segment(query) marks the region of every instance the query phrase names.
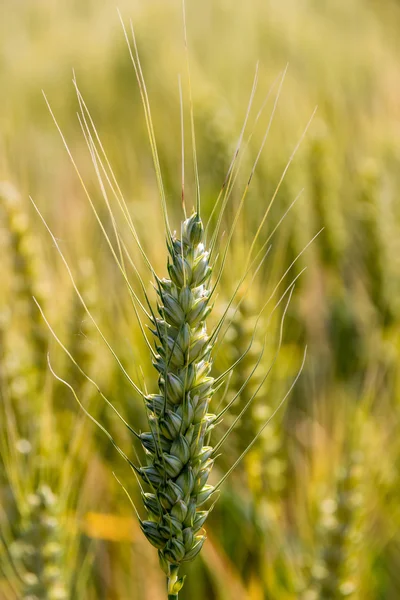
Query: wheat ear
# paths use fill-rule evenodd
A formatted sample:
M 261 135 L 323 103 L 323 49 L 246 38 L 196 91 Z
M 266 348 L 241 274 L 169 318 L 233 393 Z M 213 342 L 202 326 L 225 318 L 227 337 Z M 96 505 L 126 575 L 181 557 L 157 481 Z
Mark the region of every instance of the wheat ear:
M 148 519 L 140 524 L 148 540 L 159 550 L 160 563 L 168 578 L 168 598 L 176 598 L 184 580 L 177 576 L 181 562 L 193 560 L 202 548 L 206 536 L 199 533 L 210 511 L 198 510 L 210 497 L 214 490 L 206 483 L 214 462 L 212 458 L 213 449 L 206 445 L 206 438 L 214 423 L 215 416 L 207 413 L 213 390 L 214 379 L 210 375 L 211 364 L 209 339 L 206 328 L 206 319 L 211 310 L 208 285 L 211 273 L 207 252 L 204 246 L 204 228 L 199 216 L 196 212 L 182 223 L 180 240 L 174 237 L 168 242 L 169 260 L 168 269 L 170 278 L 158 281 L 158 307 L 160 318 L 153 318 L 157 352 L 154 365 L 159 374 L 158 383 L 159 393 L 147 396 L 146 401 L 150 431 L 139 435 L 147 456 L 147 466 L 140 467 L 139 472 L 144 481 L 152 486 L 152 493 L 143 494 L 144 503 L 148 512 Z

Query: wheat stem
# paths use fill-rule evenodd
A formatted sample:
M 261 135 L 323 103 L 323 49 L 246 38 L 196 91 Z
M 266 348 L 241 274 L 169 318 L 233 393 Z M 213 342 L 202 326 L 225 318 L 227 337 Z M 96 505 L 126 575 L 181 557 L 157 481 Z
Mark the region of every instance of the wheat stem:
M 167 581 L 168 600 L 178 600 L 178 593 L 174 588 L 178 581 L 178 577 L 179 567 L 174 565 L 170 565 L 168 570 Z

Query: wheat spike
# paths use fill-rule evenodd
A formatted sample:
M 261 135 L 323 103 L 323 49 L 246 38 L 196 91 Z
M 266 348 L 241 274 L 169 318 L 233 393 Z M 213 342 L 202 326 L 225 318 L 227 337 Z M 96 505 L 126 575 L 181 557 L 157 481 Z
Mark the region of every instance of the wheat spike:
M 196 212 L 182 223 L 181 239 L 174 238 L 168 243 L 169 257 L 168 269 L 170 278 L 158 281 L 159 318 L 154 319 L 154 333 L 158 354 L 153 364 L 159 374 L 159 394 L 147 396 L 146 401 L 150 431 L 139 435 L 147 456 L 147 465 L 139 469 L 142 480 L 151 486 L 153 492 L 142 495 L 149 519 L 141 523 L 144 534 L 159 551 L 160 562 L 168 577 L 168 598 L 175 598 L 184 583 L 177 575 L 182 562 L 191 560 L 200 552 L 206 537 L 200 533 L 209 511 L 198 509 L 212 496 L 213 488 L 206 483 L 213 464 L 213 449 L 206 445 L 207 436 L 214 423 L 214 415 L 207 413 L 213 390 L 214 379 L 210 375 L 211 365 L 210 348 L 205 321 L 211 310 L 208 285 L 211 273 L 207 252 L 204 246 L 204 229 L 200 218 Z

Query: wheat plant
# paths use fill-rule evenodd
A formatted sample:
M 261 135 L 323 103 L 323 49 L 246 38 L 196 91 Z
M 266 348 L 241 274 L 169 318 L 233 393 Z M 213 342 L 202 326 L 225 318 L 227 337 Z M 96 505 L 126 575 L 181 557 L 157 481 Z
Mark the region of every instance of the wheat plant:
M 146 515 L 144 519 L 129 493 L 127 484 L 122 485 L 132 503 L 143 533 L 158 551 L 160 564 L 167 578 L 168 600 L 176 600 L 184 582 L 180 568 L 199 554 L 206 539 L 204 524 L 217 499 L 222 484 L 252 448 L 288 396 L 302 369 L 305 357 L 292 384 L 273 412 L 260 422 L 231 467 L 212 484 L 208 482 L 215 461 L 229 435 L 240 424 L 265 382 L 279 354 L 284 317 L 294 289 L 294 280 L 280 289 L 292 265 L 285 271 L 255 318 L 247 346 L 225 372 L 214 378 L 212 374 L 213 351 L 217 342 L 223 342 L 223 326 L 229 327 L 254 279 L 260 275 L 269 252 L 271 240 L 284 218 L 265 236 L 263 231 L 269 212 L 305 132 L 297 143 L 263 215 L 249 248 L 242 272 L 238 273 L 236 286 L 217 323 L 208 324 L 222 275 L 230 258 L 229 252 L 257 163 L 267 139 L 283 84 L 285 72 L 279 80 L 267 128 L 240 199 L 236 215 L 224 238 L 224 216 L 243 165 L 243 158 L 267 101 L 262 106 L 248 134 L 247 128 L 257 85 L 257 69 L 243 126 L 223 185 L 206 224 L 202 216 L 189 63 L 187 59 L 191 134 L 194 169 L 193 213 L 187 216 L 185 188 L 183 106 L 181 93 L 182 149 L 182 201 L 183 219 L 176 233 L 171 229 L 149 100 L 132 27 L 129 33 L 122 22 L 130 55 L 139 86 L 160 195 L 168 255 L 168 277 L 159 277 L 144 249 L 90 113 L 74 77 L 79 109 L 79 120 L 91 157 L 110 221 L 114 242 L 73 157 L 49 104 L 49 108 L 103 235 L 129 292 L 134 314 L 138 321 L 157 375 L 157 393 L 149 394 L 146 388 L 133 380 L 97 322 L 79 290 L 70 266 L 56 238 L 33 200 L 33 204 L 47 229 L 68 273 L 82 306 L 135 392 L 144 403 L 148 426 L 147 431 L 137 431 L 117 410 L 54 331 L 39 301 L 36 302 L 54 337 L 79 371 L 95 388 L 142 447 L 142 458 L 125 452 L 102 424 L 98 422 L 82 401 L 74 386 L 56 373 L 49 360 L 49 366 L 56 378 L 69 388 L 84 411 L 103 431 L 131 468 L 139 484 Z M 242 380 L 240 388 L 219 411 L 214 399 L 219 391 L 220 403 L 233 369 L 241 369 L 242 362 L 251 349 L 262 316 L 271 303 L 270 315 L 279 309 L 281 322 L 278 347 L 267 372 L 259 379 L 219 440 L 215 439 L 214 430 L 242 393 L 256 372 L 264 353 L 265 343 L 260 345 L 254 366 Z M 156 297 L 154 302 L 139 268 L 131 255 L 114 207 L 119 209 L 147 270 L 152 276 Z M 131 282 L 131 270 L 140 284 L 137 291 Z M 154 344 L 149 340 L 146 328 L 150 329 Z

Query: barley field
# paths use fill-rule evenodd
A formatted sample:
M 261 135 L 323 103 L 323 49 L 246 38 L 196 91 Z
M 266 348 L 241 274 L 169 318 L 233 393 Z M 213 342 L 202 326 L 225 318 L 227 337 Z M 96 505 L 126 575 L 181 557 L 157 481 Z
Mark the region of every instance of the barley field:
M 119 0 L 118 7 L 109 0 L 0 0 L 0 600 L 321 600 L 397 600 L 400 596 L 400 38 L 399 0 L 249 0 L 245 2 L 217 0 Z

